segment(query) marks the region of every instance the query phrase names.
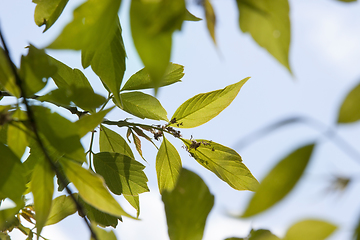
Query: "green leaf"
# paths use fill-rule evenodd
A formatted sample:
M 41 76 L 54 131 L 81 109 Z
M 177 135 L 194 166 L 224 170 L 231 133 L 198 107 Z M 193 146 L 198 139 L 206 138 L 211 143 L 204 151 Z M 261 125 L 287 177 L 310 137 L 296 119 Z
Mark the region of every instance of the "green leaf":
M 51 207 L 54 188 L 54 173 L 48 160 L 49 159 L 43 159 L 37 162 L 37 164 L 34 169 L 32 176 L 31 183 L 31 190 L 33 194 L 34 202 L 35 217 L 36 221 L 37 235 L 39 236 L 41 232 L 47 221 L 50 211 Z
M 202 19 L 195 16 L 186 9 L 186 11 L 184 19 L 186 21 L 198 21 L 202 20 Z
M 43 25 L 46 25 L 44 32 L 52 26 L 61 14 L 66 5 L 68 1 L 69 0 L 33 0 L 33 2 L 37 5 L 35 9 L 35 14 L 34 16 L 35 22 L 39 27 Z
M 139 196 L 137 195 L 128 195 L 124 194 L 124 197 L 131 205 L 132 206 L 136 209 L 137 213 L 137 217 L 139 217 L 140 213 L 140 207 Z
M 94 155 L 94 166 L 97 173 L 103 176 L 107 185 L 112 192 L 119 195 L 122 194 L 133 195 L 137 195 L 141 193 L 149 191 L 147 184 L 148 179 L 143 171 L 145 166 L 131 158 L 125 155 L 117 153 L 101 152 Z
M 186 169 L 182 169 L 177 183 L 174 189 L 170 192 L 164 191 L 162 195 L 162 201 L 164 202 L 168 228 L 168 233 L 171 240 L 186 240 L 184 239 L 198 240 L 202 239 L 204 229 L 207 217 L 214 204 L 214 197 L 210 192 L 203 180 L 196 174 Z
M 143 160 L 146 161 L 144 157 L 143 156 L 141 146 L 141 141 L 139 137 L 133 132 L 131 128 L 129 128 L 130 132 L 132 135 L 134 144 L 135 144 L 136 149 L 141 157 L 142 157 Z
M 11 240 L 9 235 L 5 233 L 1 232 L 0 233 L 0 240 Z
M 121 0 L 88 0 L 73 11 L 73 20 L 65 27 L 61 33 L 47 48 L 55 49 L 94 50 L 98 48 L 104 41 L 107 41 L 113 37 L 118 11 L 120 6 Z
M 172 34 L 176 29 L 180 29 L 186 15 L 185 0 L 145 1 L 136 0 L 131 1 L 130 14 L 131 31 L 134 43 L 138 53 L 152 80 L 155 90 L 162 85 L 161 81 L 169 63 L 170 59 L 172 40 Z
M 80 138 L 84 137 L 87 133 L 95 129 L 103 120 L 107 113 L 111 111 L 114 107 L 111 107 L 111 108 L 104 110 L 98 112 L 90 115 L 86 115 L 82 117 L 77 121 L 74 123 L 77 129 Z
M 122 102 L 122 109 L 127 112 L 142 119 L 146 118 L 150 119 L 159 120 L 163 120 L 168 121 L 167 114 L 166 110 L 162 107 L 160 102 L 154 97 L 150 95 L 140 92 L 135 91 L 133 92 L 129 92 L 120 94 Z
M 203 2 L 205 13 L 206 20 L 207 26 L 208 31 L 211 36 L 214 43 L 216 44 L 215 29 L 216 22 L 216 18 L 215 13 L 211 4 L 209 0 L 204 0 Z
M 251 173 L 247 167 L 242 163 L 242 159 L 240 155 L 234 150 L 214 142 L 206 140 L 201 139 L 193 140 L 186 140 L 182 139 L 192 157 L 194 157 L 198 163 L 214 173 L 221 179 L 227 183 L 233 188 L 237 190 L 245 190 L 256 191 L 259 184 L 255 177 Z
M 7 198 L 9 198 L 14 201 L 16 201 L 21 198 L 22 194 L 26 191 L 25 183 L 26 184 L 24 173 L 25 173 L 25 169 L 20 160 L 11 150 L 11 149 L 2 143 L 0 143 L 0 151 L 1 155 L 0 162 L 0 200 Z
M 156 169 L 157 173 L 158 185 L 160 193 L 161 193 L 165 190 L 170 191 L 174 188 L 176 183 L 179 176 L 182 165 L 180 156 L 175 147 L 163 136 L 163 141 L 160 147 L 156 157 Z
M 71 161 L 65 160 L 62 159 L 61 164 L 65 173 L 66 177 L 72 182 L 79 192 L 79 196 L 80 195 L 84 201 L 101 211 L 105 212 L 118 217 L 125 216 L 132 218 L 133 217 L 125 212 L 119 204 L 112 196 L 106 188 L 103 180 L 100 176 L 89 171 L 83 168 L 78 164 Z
M 268 174 L 263 180 L 260 185 L 258 189 L 253 196 L 244 213 L 241 217 L 249 217 L 255 215 L 264 211 L 271 207 L 278 202 L 284 198 L 294 187 L 298 181 L 301 177 L 309 161 L 315 144 L 310 144 L 305 146 L 304 146 L 297 149 L 281 160 Z
M 248 0 L 237 0 L 237 3 L 239 11 L 239 22 L 240 28 L 244 33 L 249 32 L 253 38 L 260 46 L 264 48 L 291 72 L 289 61 L 290 32 L 289 5 L 288 0 L 277 0 L 273 1 L 263 0 L 254 1 Z
M 260 229 L 258 230 L 251 230 L 248 240 L 280 240 L 280 238 L 270 232 L 269 230 Z
M 67 119 L 63 117 L 56 113 L 51 113 L 51 110 L 43 107 L 37 106 L 32 106 L 33 109 L 38 129 L 46 138 L 52 146 L 60 152 L 66 154 L 73 159 L 77 161 L 82 162 L 86 161 L 85 155 L 83 147 L 80 142 L 80 137 L 77 132 L 76 125 Z
M 112 152 L 122 154 L 134 159 L 134 156 L 131 149 L 125 140 L 118 134 L 102 125 L 100 125 L 100 140 L 99 138 L 100 144 L 99 142 L 101 152 Z
M 19 220 L 15 216 L 16 213 L 17 215 L 20 211 L 25 205 L 23 200 L 21 199 L 16 201 L 15 202 L 16 206 L 12 208 L 9 208 L 0 210 L 0 232 L 5 231 L 2 229 L 11 229 L 19 225 Z
M 351 123 L 360 120 L 360 84 L 359 84 L 351 90 L 343 101 L 338 114 L 338 118 L 337 122 L 340 123 Z
M 55 224 L 59 222 L 68 216 L 74 214 L 77 210 L 76 206 L 73 200 L 70 196 L 61 195 L 53 200 L 48 218 L 45 225 L 50 225 Z
M 358 0 L 339 0 L 337 1 L 346 2 L 356 2 Z
M 11 66 L 4 50 L 0 46 L 0 85 L 7 91 L 18 98 L 20 97 L 20 90 L 17 85 L 16 82 Z
M 98 239 L 99 240 L 117 240 L 116 236 L 113 231 L 108 231 L 95 226 L 94 228 L 93 228 L 96 235 Z M 90 240 L 94 240 L 94 238 L 90 237 Z
M 25 149 L 28 145 L 28 140 L 27 129 L 25 125 L 20 122 L 13 121 L 8 125 L 7 136 L 7 144 L 12 151 L 21 159 L 24 153 Z M 24 120 L 27 118 L 26 113 L 18 109 L 12 114 L 12 118 L 15 120 Z
M 125 84 L 121 90 L 121 91 L 128 90 L 138 90 L 143 89 L 154 88 L 155 86 L 153 82 L 152 82 L 149 74 L 146 70 L 146 68 L 143 68 L 131 76 L 127 82 Z M 184 67 L 181 65 L 170 63 L 167 68 L 160 84 L 159 87 L 161 87 L 173 84 L 182 80 L 180 80 L 184 75 Z
M 321 240 L 325 239 L 331 235 L 337 228 L 336 226 L 331 223 L 325 221 L 313 219 L 309 219 L 298 222 L 290 227 L 286 233 L 284 240 Z
M 56 85 L 60 88 L 70 89 L 73 86 L 80 88 L 84 87 L 87 88 L 92 88 L 88 80 L 82 72 L 78 69 L 73 69 L 61 62 L 49 56 L 50 62 L 57 67 L 57 72 L 51 77 L 54 81 Z
M 122 32 L 119 20 L 116 19 L 117 24 L 115 33 L 113 35 L 111 41 L 107 42 L 104 41 L 101 46 L 94 50 L 82 50 L 82 63 L 84 68 L 90 65 L 94 72 L 97 74 L 108 91 L 113 94 L 116 101 L 121 102 L 120 99 L 119 93 L 125 70 L 125 64 L 126 54 L 121 32 Z
M 169 124 L 173 126 L 180 123 L 177 127 L 182 128 L 189 128 L 196 127 L 203 124 L 207 122 L 216 116 L 228 106 L 234 100 L 241 88 L 246 82 L 250 78 L 248 77 L 236 83 L 228 86 L 223 89 L 218 90 L 206 93 L 199 94 L 191 98 L 185 102 L 178 108 L 174 114 L 171 119 L 176 119 L 176 123 Z
M 243 238 L 232 237 L 231 238 L 227 238 L 224 240 L 246 240 Z

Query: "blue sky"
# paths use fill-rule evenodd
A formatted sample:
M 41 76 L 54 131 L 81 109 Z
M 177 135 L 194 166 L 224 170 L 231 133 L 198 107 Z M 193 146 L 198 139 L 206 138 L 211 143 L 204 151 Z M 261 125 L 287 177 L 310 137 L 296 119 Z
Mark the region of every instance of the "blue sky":
M 237 150 L 252 173 L 260 180 L 286 154 L 303 144 L 316 140 L 320 140 L 305 176 L 295 189 L 284 201 L 267 212 L 249 220 L 240 220 L 227 217 L 227 213 L 242 213 L 252 193 L 235 191 L 210 172 L 201 167 L 182 150 L 180 142 L 171 140 L 180 152 L 184 166 L 200 175 L 215 196 L 215 206 L 208 219 L 204 240 L 215 240 L 233 236 L 244 237 L 252 227 L 270 229 L 281 236 L 292 223 L 305 218 L 327 219 L 341 228 L 331 239 L 350 239 L 352 228 L 360 214 L 359 187 L 356 179 L 342 195 L 326 192 L 333 174 L 352 176 L 360 172 L 360 160 L 354 160 L 314 129 L 301 124 L 285 127 L 243 149 L 237 148 L 238 141 L 258 129 L 283 118 L 300 115 L 313 118 L 329 126 L 334 126 L 338 109 L 347 92 L 360 81 L 360 14 L 360 3 L 345 4 L 334 0 L 304 1 L 290 0 L 292 32 L 292 40 L 290 50 L 290 61 L 294 77 L 269 54 L 255 43 L 248 34 L 241 33 L 238 27 L 237 14 L 235 1 L 212 0 L 218 20 L 216 29 L 217 47 L 213 44 L 205 28 L 205 22 L 186 22 L 181 32 L 175 33 L 172 61 L 185 66 L 185 75 L 182 82 L 160 90 L 158 97 L 170 117 L 181 103 L 200 92 L 206 92 L 219 89 L 247 77 L 251 77 L 232 104 L 213 120 L 199 127 L 182 131 L 183 137 L 209 139 Z M 38 47 L 43 47 L 56 37 L 67 22 L 71 20 L 71 9 L 82 1 L 71 1 L 59 21 L 44 34 L 33 22 L 34 3 L 17 0 L 9 1 L 1 0 L 0 5 L 0 23 L 15 62 L 19 63 L 20 55 L 27 51 L 23 48 L 30 43 Z M 125 219 L 115 231 L 120 239 L 168 239 L 164 212 L 156 181 L 155 162 L 156 151 L 151 145 L 144 143 L 145 158 L 149 161 L 146 167 L 151 192 L 141 195 L 141 222 Z M 43 234 L 50 239 L 87 239 L 89 234 L 78 216 L 74 215 L 55 226 L 45 228 Z M 125 44 L 128 56 L 125 80 L 142 67 L 131 41 L 127 11 L 130 2 L 124 0 L 120 14 Z M 359 151 L 360 124 L 337 127 L 337 132 Z M 49 54 L 71 66 L 81 69 L 80 54 L 72 51 L 48 51 Z M 97 78 L 89 68 L 85 72 L 97 92 L 106 94 Z M 130 116 L 119 111 L 113 111 L 108 118 L 115 120 Z M 189 11 L 202 18 L 203 14 L 197 6 L 191 6 Z M 82 142 L 86 148 L 88 144 L 86 139 Z M 122 205 L 127 203 L 120 199 Z

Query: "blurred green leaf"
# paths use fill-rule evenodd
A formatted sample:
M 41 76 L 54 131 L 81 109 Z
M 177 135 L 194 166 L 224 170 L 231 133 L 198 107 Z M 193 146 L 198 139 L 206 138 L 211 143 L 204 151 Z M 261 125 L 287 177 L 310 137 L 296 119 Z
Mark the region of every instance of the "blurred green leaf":
M 214 142 L 206 140 L 201 139 L 193 140 L 186 140 L 182 139 L 192 157 L 200 164 L 217 175 L 221 179 L 227 183 L 233 188 L 237 190 L 245 190 L 256 191 L 259 185 L 258 181 L 256 179 L 251 173 L 247 167 L 242 162 L 241 156 L 234 150 Z
M 68 1 L 69 0 L 33 0 L 33 2 L 37 5 L 35 9 L 35 14 L 34 16 L 35 22 L 39 27 L 43 25 L 46 25 L 44 32 L 52 26 L 61 14 L 66 5 Z
M 55 224 L 59 222 L 65 218 L 75 213 L 77 210 L 76 206 L 74 202 L 71 198 L 70 196 L 61 195 L 53 200 L 48 218 L 45 225 L 50 225 Z
M 202 19 L 195 16 L 187 10 L 186 11 L 184 19 L 186 21 L 201 21 Z
M 251 230 L 248 240 L 280 240 L 280 238 L 270 232 L 269 230 L 260 229 L 258 230 Z
M 67 119 L 54 112 L 52 113 L 50 109 L 38 106 L 32 106 L 33 109 L 38 129 L 46 138 L 52 146 L 60 152 L 66 154 L 74 160 L 81 162 L 87 161 L 86 159 L 83 147 L 80 141 L 80 137 L 77 131 L 76 125 Z
M 0 240 L 11 240 L 10 236 L 8 234 L 1 232 L 0 233 Z
M 116 25 L 115 24 L 117 18 L 121 0 L 88 0 L 73 11 L 73 20 L 63 29 L 61 33 L 47 48 L 56 49 L 93 50 L 97 49 L 104 41 L 108 41 L 108 39 L 112 39 Z
M 99 240 L 117 240 L 116 236 L 113 231 L 108 231 L 95 226 L 94 228 L 93 228 L 96 235 L 98 239 Z M 90 240 L 94 240 L 91 236 L 90 239 Z
M 21 120 L 18 122 L 14 121 L 13 121 L 8 125 L 7 136 L 7 141 L 6 141 L 9 148 L 21 159 L 27 146 L 28 146 L 28 138 L 27 131 L 28 131 L 26 127 L 23 123 L 19 122 L 22 120 L 25 120 L 27 118 L 26 113 L 18 109 L 12 114 L 12 118 L 15 120 Z
M 66 177 L 72 182 L 79 192 L 79 196 L 80 195 L 84 201 L 101 211 L 108 213 L 117 217 L 126 216 L 132 218 L 134 218 L 126 213 L 119 204 L 112 196 L 106 188 L 104 184 L 104 180 L 98 175 L 93 173 L 92 172 L 81 167 L 80 165 L 69 160 L 65 160 L 61 159 L 61 164 L 65 173 Z
M 147 184 L 148 179 L 143 171 L 145 166 L 131 158 L 125 155 L 117 153 L 101 152 L 94 155 L 94 166 L 97 173 L 103 176 L 107 185 L 112 192 L 119 195 L 122 194 L 133 195 L 137 195 L 141 193 L 149 191 Z
M 4 50 L 0 46 L 0 83 L 3 88 L 10 93 L 18 98 L 20 97 L 20 89 L 17 87 L 15 77 L 11 68 L 11 66 Z
M 239 22 L 240 28 L 244 33 L 249 32 L 253 38 L 260 46 L 264 48 L 291 72 L 289 61 L 290 34 L 291 36 L 289 13 L 289 5 L 288 0 L 275 0 L 270 2 L 266 0 L 250 1 L 252 0 L 237 0 L 237 3 L 239 11 Z
M 125 84 L 121 90 L 121 91 L 128 90 L 138 90 L 143 89 L 154 88 L 155 86 L 145 68 L 143 68 L 131 76 L 127 82 Z M 184 72 L 184 67 L 181 65 L 170 63 L 167 69 L 166 70 L 162 80 L 159 86 L 160 87 L 161 87 L 173 84 L 182 80 L 180 80 L 184 75 L 183 70 Z
M 163 136 L 163 141 L 158 151 L 156 158 L 156 169 L 157 173 L 158 185 L 160 193 L 161 193 L 165 190 L 170 191 L 174 188 L 176 183 L 179 176 L 182 165 L 180 156 L 175 147 Z
M 263 180 L 260 184 L 258 189 L 253 196 L 244 213 L 241 217 L 249 217 L 255 215 L 264 211 L 271 207 L 278 202 L 284 198 L 294 187 L 301 177 L 311 157 L 314 146 L 314 144 L 311 144 L 304 146 L 297 149 L 281 160 L 268 174 Z
M 57 67 L 57 72 L 51 77 L 54 81 L 56 85 L 60 88 L 70 89 L 73 86 L 80 88 L 84 87 L 93 89 L 92 88 L 88 80 L 82 72 L 78 69 L 73 69 L 61 62 L 51 57 L 49 57 L 51 63 Z
M 101 152 L 110 152 L 119 153 L 123 155 L 125 155 L 133 159 L 134 159 L 134 156 L 131 149 L 125 140 L 117 133 L 109 129 L 102 125 L 100 125 L 100 144 L 99 142 Z
M 182 169 L 179 176 L 178 181 L 174 189 L 170 192 L 164 191 L 162 195 L 162 201 L 164 202 L 168 228 L 168 233 L 171 240 L 183 240 L 187 239 L 196 240 L 201 240 L 203 236 L 203 233 L 207 217 L 214 204 L 214 197 L 210 192 L 203 180 L 196 174 L 186 169 Z
M 26 184 L 24 173 L 25 175 L 25 169 L 19 158 L 12 152 L 10 148 L 2 143 L 0 143 L 0 151 L 1 155 L 0 160 L 0 200 L 7 198 L 9 198 L 15 202 L 16 201 L 21 198 L 22 194 L 26 191 L 25 183 Z
M 338 118 L 337 122 L 340 123 L 351 123 L 360 120 L 360 84 L 359 84 L 353 88 L 348 94 L 342 103 L 338 114 Z
M 45 87 L 48 78 L 53 76 L 57 70 L 56 66 L 52 64 L 48 56 L 43 49 L 38 49 L 31 45 L 29 47 L 28 55 L 21 57 L 20 76 L 22 79 L 24 84 L 24 88 L 26 92 L 26 96 L 31 96 Z
M 55 175 L 52 169 L 48 159 L 41 159 L 36 165 L 33 172 L 31 182 L 30 181 L 31 186 L 31 190 L 33 195 L 34 201 L 34 206 L 36 223 L 37 235 L 39 236 L 41 232 L 47 221 L 50 212 L 52 201 L 53 194 L 54 190 L 54 177 Z
M 356 2 L 358 0 L 339 0 L 337 1 L 346 2 Z
M 19 221 L 15 216 L 16 213 L 17 215 L 24 206 L 25 205 L 23 199 L 18 199 L 20 200 L 15 201 L 16 206 L 12 208 L 9 208 L 0 210 L 0 232 L 1 232 L 7 229 L 11 229 L 19 225 Z
M 206 20 L 207 26 L 207 28 L 212 39 L 215 44 L 216 44 L 215 28 L 216 22 L 216 18 L 215 13 L 211 4 L 209 0 L 204 0 L 203 2 L 205 13 Z
M 189 128 L 196 127 L 203 124 L 207 122 L 216 116 L 228 106 L 234 100 L 241 88 L 246 82 L 250 78 L 248 77 L 236 83 L 228 86 L 223 89 L 218 90 L 206 93 L 199 94 L 191 98 L 185 102 L 178 108 L 174 114 L 171 119 L 176 119 L 176 123 L 170 124 L 171 125 L 176 126 L 180 128 Z
M 224 239 L 227 240 L 247 240 L 243 238 L 232 237 Z
M 155 90 L 162 85 L 161 81 L 169 63 L 170 59 L 172 40 L 172 34 L 175 30 L 180 29 L 186 15 L 185 0 L 179 0 L 147 1 L 134 0 L 131 1 L 130 14 L 131 31 L 134 43 L 138 53 L 152 80 Z
M 289 228 L 285 235 L 284 240 L 323 240 L 330 236 L 337 228 L 336 226 L 328 222 L 320 220 L 312 219 L 308 219 L 296 223 Z
M 133 92 L 128 92 L 120 94 L 122 102 L 122 107 L 120 106 L 123 110 L 129 113 L 142 119 L 146 118 L 150 119 L 159 120 L 163 120 L 168 121 L 167 116 L 167 112 L 162 106 L 160 102 L 154 97 L 150 95 L 140 92 L 135 91 Z
M 104 110 L 98 112 L 90 115 L 86 115 L 82 117 L 77 121 L 74 123 L 77 128 L 79 136 L 82 138 L 84 136 L 89 132 L 92 131 L 103 121 L 106 114 L 110 112 L 114 107 L 111 107 L 111 108 Z

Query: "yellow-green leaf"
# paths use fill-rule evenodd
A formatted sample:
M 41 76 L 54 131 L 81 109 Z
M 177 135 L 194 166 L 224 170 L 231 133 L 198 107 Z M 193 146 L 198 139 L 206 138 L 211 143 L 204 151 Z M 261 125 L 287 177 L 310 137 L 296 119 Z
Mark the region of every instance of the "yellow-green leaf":
M 296 223 L 289 228 L 285 235 L 284 240 L 323 240 L 330 236 L 337 228 L 336 226 L 331 223 L 325 221 L 314 219 L 308 219 Z
M 20 97 L 20 90 L 17 85 L 16 82 L 11 66 L 4 50 L 0 46 L 0 83 L 3 89 L 7 90 L 10 93 L 18 98 Z
M 74 214 L 77 210 L 76 206 L 73 200 L 70 196 L 61 195 L 53 200 L 48 218 L 45 225 L 50 225 L 55 224 L 59 222 L 68 216 Z
M 98 112 L 90 115 L 86 115 L 82 117 L 77 121 L 73 124 L 76 126 L 78 133 L 80 137 L 81 138 L 98 126 L 104 119 L 104 118 L 108 112 L 109 112 L 115 107 L 111 107 L 111 108 L 104 110 Z
M 216 22 L 216 18 L 215 13 L 212 6 L 210 2 L 210 0 L 205 0 L 203 1 L 204 7 L 206 20 L 207 26 L 208 31 L 211 36 L 214 43 L 216 44 L 215 28 Z
M 339 111 L 337 123 L 351 123 L 360 120 L 360 84 L 359 84 L 353 88 L 348 94 L 342 103 L 342 104 Z
M 221 179 L 227 183 L 233 188 L 237 190 L 245 190 L 256 191 L 259 184 L 255 177 L 251 173 L 247 167 L 242 163 L 242 159 L 240 155 L 234 150 L 214 142 L 206 140 L 201 139 L 193 140 L 186 140 L 182 139 L 192 157 L 200 164 L 217 175 Z
M 176 123 L 170 124 L 181 128 L 189 128 L 196 127 L 203 124 L 207 122 L 216 116 L 228 106 L 234 100 L 241 88 L 246 82 L 250 78 L 248 77 L 236 83 L 228 86 L 223 89 L 218 90 L 206 93 L 199 94 L 191 98 L 185 102 L 178 108 L 174 114 L 171 119 L 176 119 Z
M 101 152 L 110 152 L 119 153 L 128 156 L 134 160 L 134 156 L 131 149 L 127 143 L 124 138 L 123 138 L 117 133 L 109 129 L 102 125 L 100 127 L 100 144 L 99 142 Z
M 304 146 L 297 149 L 281 160 L 268 174 L 263 180 L 260 184 L 258 189 L 253 196 L 248 205 L 242 217 L 249 217 L 255 215 L 264 211 L 271 207 L 284 198 L 294 187 L 298 181 L 301 177 L 311 157 L 314 146 L 314 144 L 311 144 Z
M 7 144 L 12 151 L 21 159 L 24 153 L 25 149 L 28 145 L 28 143 L 29 145 L 27 132 L 28 130 L 24 124 L 19 121 L 19 122 L 14 121 L 8 125 L 7 136 Z M 28 117 L 26 117 L 26 113 L 18 109 L 12 114 L 12 118 L 16 120 L 24 120 Z
M 289 5 L 288 0 L 259 0 L 255 1 L 249 0 L 237 0 L 237 3 L 239 11 L 239 20 L 240 28 L 244 33 L 248 32 L 259 45 L 264 48 L 291 72 L 289 61 L 290 33 Z
M 35 22 L 39 27 L 45 24 L 46 26 L 44 30 L 44 32 L 52 26 L 61 14 L 66 5 L 68 1 L 69 0 L 33 0 L 34 3 L 37 4 L 35 11 L 34 18 Z
M 263 229 L 260 229 L 256 230 L 251 230 L 251 231 L 247 239 L 250 240 L 280 240 L 280 238 L 273 234 L 268 230 Z
M 163 141 L 158 151 L 156 158 L 156 169 L 157 173 L 158 185 L 160 193 L 161 193 L 165 190 L 170 191 L 174 188 L 176 183 L 179 176 L 182 165 L 180 156 L 175 147 L 163 136 Z
M 98 240 L 117 240 L 116 236 L 112 230 L 108 231 L 106 230 L 93 225 L 94 226 L 92 226 L 96 235 Z M 90 237 L 90 240 L 94 240 L 94 238 Z

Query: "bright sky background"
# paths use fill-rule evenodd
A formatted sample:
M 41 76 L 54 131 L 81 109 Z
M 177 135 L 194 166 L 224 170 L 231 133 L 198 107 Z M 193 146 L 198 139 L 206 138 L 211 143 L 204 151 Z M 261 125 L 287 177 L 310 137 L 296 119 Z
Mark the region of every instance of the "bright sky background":
M 215 196 L 215 206 L 209 216 L 203 240 L 219 240 L 234 236 L 245 237 L 252 227 L 270 229 L 280 236 L 296 221 L 306 218 L 326 219 L 339 226 L 340 230 L 329 239 L 349 239 L 360 212 L 358 178 L 353 181 L 343 194 L 327 192 L 333 175 L 350 176 L 358 175 L 360 171 L 360 159 L 353 159 L 314 129 L 300 124 L 285 127 L 244 148 L 239 148 L 238 142 L 252 132 L 278 120 L 299 115 L 313 118 L 331 127 L 336 121 L 338 108 L 347 92 L 359 82 L 360 72 L 360 3 L 343 3 L 333 0 L 290 0 L 292 35 L 290 61 L 294 77 L 269 54 L 258 46 L 249 35 L 241 33 L 238 26 L 236 4 L 234 0 L 213 0 L 217 21 L 216 35 L 218 45 L 214 46 L 205 28 L 205 22 L 188 22 L 183 25 L 183 31 L 174 35 L 172 61 L 185 66 L 183 82 L 161 89 L 158 97 L 170 117 L 181 103 L 198 93 L 217 90 L 249 76 L 253 77 L 245 84 L 233 103 L 216 118 L 199 127 L 182 131 L 183 137 L 208 139 L 237 150 L 245 163 L 257 179 L 261 180 L 271 168 L 285 155 L 301 145 L 319 139 L 319 144 L 303 179 L 287 198 L 267 212 L 249 220 L 241 220 L 228 217 L 227 213 L 242 213 L 252 193 L 236 191 L 220 180 L 212 173 L 204 169 L 182 149 L 179 141 L 171 141 L 178 149 L 182 157 L 183 165 L 201 176 Z M 30 0 L 0 0 L 0 23 L 14 60 L 18 65 L 21 55 L 26 53 L 24 47 L 30 43 L 40 48 L 51 42 L 72 17 L 71 10 L 83 1 L 70 1 L 63 15 L 55 25 L 44 34 L 33 22 L 34 5 Z M 120 223 L 115 231 L 119 239 L 168 240 L 165 214 L 157 186 L 155 168 L 156 150 L 150 144 L 144 143 L 143 151 L 147 160 L 146 171 L 151 192 L 140 195 L 141 207 L 141 222 L 124 218 L 124 223 Z M 89 233 L 80 218 L 75 214 L 56 225 L 44 228 L 43 235 L 53 240 L 68 239 L 88 239 Z M 123 0 L 120 15 L 128 58 L 125 79 L 143 67 L 131 42 L 128 18 L 129 0 Z M 337 132 L 359 151 L 360 123 L 337 127 Z M 49 54 L 71 66 L 82 70 L 79 53 L 71 51 L 48 51 Z M 89 68 L 84 71 L 97 92 L 106 94 L 100 82 Z M 108 117 L 113 120 L 124 119 L 130 115 L 114 110 Z M 189 10 L 198 17 L 203 17 L 202 9 L 192 5 Z M 14 239 L 25 239 L 21 233 L 14 231 Z M 119 201 L 130 211 L 134 212 L 123 199 Z M 86 149 L 89 142 L 83 142 Z

